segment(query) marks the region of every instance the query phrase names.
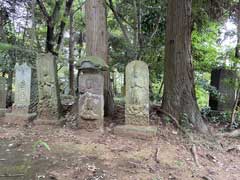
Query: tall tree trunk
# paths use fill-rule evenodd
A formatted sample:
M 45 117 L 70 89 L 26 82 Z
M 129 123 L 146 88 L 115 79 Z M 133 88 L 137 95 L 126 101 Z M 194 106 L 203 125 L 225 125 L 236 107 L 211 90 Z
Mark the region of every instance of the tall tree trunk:
M 78 46 L 79 44 L 78 54 L 79 58 L 81 58 L 83 45 L 84 39 L 84 34 L 81 32 L 80 31 L 78 38 Z
M 182 120 L 183 116 L 187 117 L 189 122 L 193 124 L 196 129 L 204 133 L 208 133 L 208 129 L 203 120 L 200 113 L 196 100 L 194 84 L 194 74 L 191 56 L 191 10 L 192 0 L 168 0 L 167 17 L 166 42 L 165 52 L 165 56 L 164 84 L 163 107 L 164 110 L 174 116 L 178 121 Z
M 240 94 L 240 79 L 238 76 L 237 78 L 237 83 L 236 81 L 237 86 L 236 91 L 236 98 L 232 109 L 231 118 L 231 127 L 233 127 L 234 123 L 235 123 L 237 110 Z M 238 2 L 238 6 L 236 10 L 237 12 L 236 11 L 237 17 L 237 44 L 235 50 L 235 57 L 239 59 L 240 59 L 240 0 Z M 237 65 L 239 64 L 235 64 L 235 67 L 239 66 Z
M 105 60 L 108 65 L 108 43 L 107 30 L 106 9 L 105 1 L 103 0 L 87 0 L 85 5 L 86 11 L 86 33 L 87 55 L 92 56 L 96 56 L 100 57 Z M 105 103 L 104 108 L 105 115 L 112 115 L 113 111 L 113 97 L 110 82 L 110 76 L 109 71 L 104 73 L 104 99 Z
M 7 84 L 7 98 L 6 103 L 7 101 L 7 107 L 13 106 L 12 105 L 12 93 L 13 95 L 12 91 L 13 77 L 14 72 L 13 71 L 9 71 L 8 73 Z
M 50 52 L 55 55 L 57 54 L 54 52 L 54 28 L 52 24 L 50 23 L 48 23 L 47 28 L 47 33 L 46 42 L 46 46 L 45 50 L 46 52 Z
M 32 16 L 31 19 L 32 23 L 31 30 L 31 41 L 32 45 L 31 47 L 33 50 L 35 42 L 36 38 L 36 25 L 35 16 L 35 12 L 36 0 L 32 0 L 31 8 L 31 12 Z
M 75 95 L 74 76 L 74 39 L 73 35 L 74 37 L 73 22 L 73 13 L 71 10 L 70 15 L 70 22 L 69 26 L 70 30 L 69 45 L 69 82 L 70 94 L 74 96 Z

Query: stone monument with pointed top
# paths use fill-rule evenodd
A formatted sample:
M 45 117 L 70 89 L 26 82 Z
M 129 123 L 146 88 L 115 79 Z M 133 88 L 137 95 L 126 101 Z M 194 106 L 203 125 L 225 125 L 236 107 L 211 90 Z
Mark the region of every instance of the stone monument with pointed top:
M 129 63 L 126 68 L 126 85 L 125 108 L 125 125 L 121 126 L 116 126 L 114 129 L 114 133 L 121 135 L 125 135 L 133 137 L 141 138 L 145 138 L 152 137 L 156 136 L 157 128 L 153 126 L 150 126 L 149 119 L 149 74 L 148 65 L 142 61 L 136 60 Z
M 6 114 L 6 121 L 9 121 L 10 123 L 23 124 L 33 120 L 36 116 L 36 112 L 34 112 L 34 105 L 32 104 L 36 104 L 34 97 L 34 94 L 36 94 L 36 91 L 34 83 L 33 75 L 33 71 L 31 67 L 25 62 L 26 63 L 18 64 L 18 62 L 15 66 L 15 94 L 14 103 L 12 108 L 12 112 Z

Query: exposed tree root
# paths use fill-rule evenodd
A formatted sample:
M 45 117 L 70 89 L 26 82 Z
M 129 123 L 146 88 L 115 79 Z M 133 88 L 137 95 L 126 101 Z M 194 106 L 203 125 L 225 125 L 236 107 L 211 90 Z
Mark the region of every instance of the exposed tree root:
M 231 132 L 223 133 L 218 133 L 217 136 L 226 137 L 235 138 L 240 137 L 240 129 L 238 129 Z
M 193 138 L 187 133 L 187 132 L 179 123 L 178 121 L 174 116 L 167 112 L 162 109 L 161 110 L 161 106 L 156 104 L 152 105 L 156 108 L 154 109 L 161 113 L 167 116 L 171 119 L 172 119 L 172 120 L 177 128 L 180 130 L 191 139 Z
M 176 127 L 187 136 L 190 140 L 192 144 L 192 146 L 190 150 L 193 156 L 194 161 L 197 167 L 200 167 L 200 164 L 198 158 L 199 160 L 197 153 L 197 149 L 193 139 L 191 135 L 180 125 L 178 121 L 174 116 L 160 108 L 160 105 L 154 105 L 156 110 L 161 113 L 167 116 L 172 119 Z M 158 156 L 159 152 L 159 148 L 157 148 L 155 154 L 155 160 L 158 164 L 159 163 L 159 159 Z
M 155 163 L 160 163 L 160 159 L 159 156 L 160 152 L 160 148 L 156 148 L 155 155 L 154 156 L 154 160 L 157 162 Z
M 20 177 L 25 175 L 23 174 L 2 174 L 4 175 L 0 175 L 0 177 Z
M 201 167 L 200 166 L 197 153 L 197 149 L 195 144 L 193 144 L 191 150 L 195 163 L 197 166 L 197 167 Z

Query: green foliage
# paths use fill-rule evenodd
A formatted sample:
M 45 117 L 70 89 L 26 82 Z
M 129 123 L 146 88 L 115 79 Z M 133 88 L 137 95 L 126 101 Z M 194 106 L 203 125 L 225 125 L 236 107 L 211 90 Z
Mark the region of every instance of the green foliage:
M 219 31 L 220 27 L 218 23 L 209 22 L 207 25 L 200 30 L 196 29 L 192 32 L 192 54 L 194 62 L 195 68 L 198 71 L 210 72 L 212 68 L 216 67 L 218 64 L 218 60 L 221 49 L 219 44 L 217 44 L 217 41 L 219 37 Z
M 41 140 L 39 140 L 35 142 L 33 146 L 33 151 L 36 152 L 38 146 L 42 146 L 48 150 L 48 151 L 52 151 L 51 150 L 48 144 L 45 142 Z
M 190 128 L 189 118 L 187 114 L 186 113 L 182 113 L 180 121 L 181 126 L 185 128 Z
M 171 122 L 171 118 L 167 116 L 164 116 L 163 118 L 163 122 L 166 124 L 170 124 Z
M 29 65 L 34 67 L 37 53 L 35 51 L 29 50 L 26 48 L 20 47 L 5 43 L 0 43 L 0 70 L 1 72 L 5 72 L 14 71 L 14 67 L 16 63 L 18 63 L 20 64 L 24 62 L 28 63 Z
M 0 43 L 0 52 L 6 51 L 13 48 L 13 45 L 4 43 Z

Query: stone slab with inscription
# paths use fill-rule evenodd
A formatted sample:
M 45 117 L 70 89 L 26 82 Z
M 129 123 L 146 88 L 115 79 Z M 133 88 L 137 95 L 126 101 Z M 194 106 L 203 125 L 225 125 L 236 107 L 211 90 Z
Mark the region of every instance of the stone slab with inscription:
M 32 69 L 27 63 L 19 64 L 17 63 L 15 67 L 15 96 L 14 103 L 12 108 L 12 112 L 6 114 L 6 121 L 9 123 L 20 124 L 24 124 L 28 122 L 28 121 L 32 121 L 36 116 L 36 113 L 32 112 L 31 107 L 32 100 L 31 100 L 33 88 L 35 86 L 32 84 L 33 78 L 33 73 Z
M 114 132 L 116 134 L 123 135 L 127 134 L 132 137 L 137 137 L 137 134 L 141 135 L 141 137 L 155 136 L 157 131 L 157 127 L 150 126 L 149 119 L 149 73 L 148 66 L 145 62 L 136 60 L 129 63 L 126 68 L 126 85 L 125 108 L 125 126 L 119 126 L 115 127 Z

